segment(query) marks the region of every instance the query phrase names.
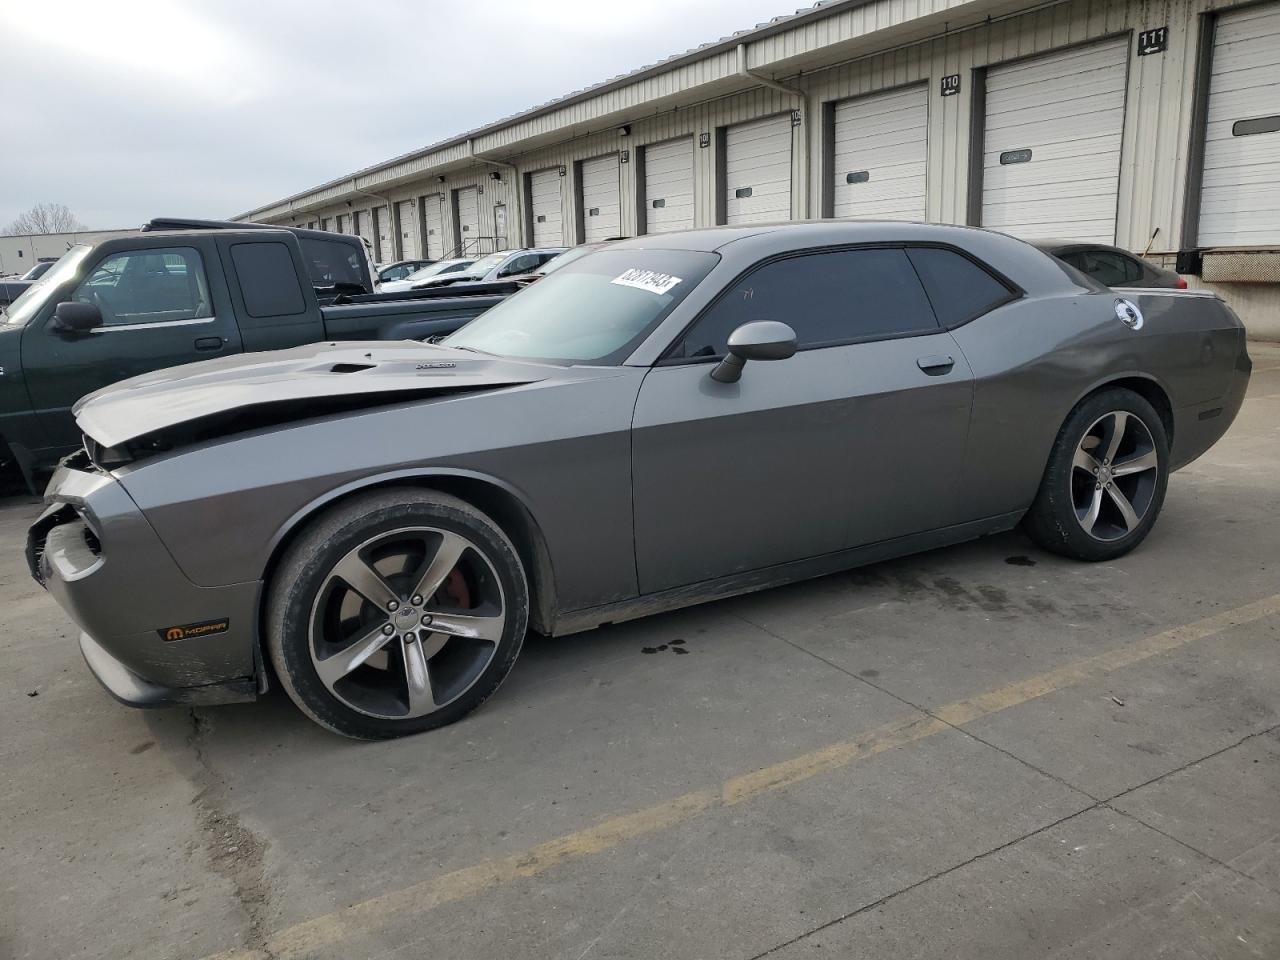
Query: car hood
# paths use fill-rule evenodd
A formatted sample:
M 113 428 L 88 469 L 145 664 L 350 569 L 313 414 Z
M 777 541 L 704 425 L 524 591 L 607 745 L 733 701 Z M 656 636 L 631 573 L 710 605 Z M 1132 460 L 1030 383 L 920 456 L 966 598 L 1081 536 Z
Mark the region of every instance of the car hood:
M 171 368 L 122 381 L 85 396 L 72 409 L 81 430 L 102 447 L 114 447 L 144 438 L 162 438 L 181 427 L 188 439 L 201 439 L 327 413 L 366 408 L 420 398 L 490 390 L 539 382 L 563 373 L 562 367 L 499 357 L 411 341 L 390 344 L 382 341 L 365 343 L 317 344 L 292 349 L 228 357 Z

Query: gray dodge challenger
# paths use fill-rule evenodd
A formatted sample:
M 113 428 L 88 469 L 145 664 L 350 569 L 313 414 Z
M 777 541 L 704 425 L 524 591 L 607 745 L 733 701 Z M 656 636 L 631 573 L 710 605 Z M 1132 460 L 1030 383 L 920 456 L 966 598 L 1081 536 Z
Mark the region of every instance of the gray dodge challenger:
M 576 261 L 490 310 L 440 344 L 328 344 L 213 360 L 131 379 L 85 397 L 75 409 L 85 448 L 60 464 L 27 544 L 29 567 L 78 625 L 86 663 L 111 694 L 133 706 L 251 700 L 276 680 L 307 715 L 336 732 L 366 739 L 398 736 L 448 724 L 482 704 L 510 671 L 528 631 L 558 635 L 997 533 L 1019 525 L 1042 548 L 1090 562 L 1119 557 L 1143 541 L 1160 512 L 1169 474 L 1202 454 L 1225 433 L 1241 406 L 1251 369 L 1241 322 L 1214 294 L 1107 288 L 1021 240 L 977 229 L 918 224 L 828 222 L 701 230 L 621 241 Z

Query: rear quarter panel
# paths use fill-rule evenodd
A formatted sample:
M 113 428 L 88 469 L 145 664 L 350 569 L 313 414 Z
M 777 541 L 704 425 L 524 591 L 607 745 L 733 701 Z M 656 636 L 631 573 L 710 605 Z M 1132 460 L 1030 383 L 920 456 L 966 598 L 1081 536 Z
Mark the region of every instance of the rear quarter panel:
M 1238 321 L 1217 299 L 1171 291 L 1105 291 L 1062 292 L 1024 298 L 953 331 L 975 374 L 974 408 L 962 484 L 974 518 L 1027 508 L 1037 492 L 1052 445 L 1072 408 L 1085 396 L 1109 382 L 1139 377 L 1158 385 L 1168 398 L 1174 414 L 1174 465 L 1203 451 L 1179 450 L 1179 428 L 1205 406 L 1222 401 L 1229 391 L 1244 337 Z M 1131 329 L 1116 317 L 1115 302 L 1120 295 L 1137 302 L 1145 318 L 1141 329 Z

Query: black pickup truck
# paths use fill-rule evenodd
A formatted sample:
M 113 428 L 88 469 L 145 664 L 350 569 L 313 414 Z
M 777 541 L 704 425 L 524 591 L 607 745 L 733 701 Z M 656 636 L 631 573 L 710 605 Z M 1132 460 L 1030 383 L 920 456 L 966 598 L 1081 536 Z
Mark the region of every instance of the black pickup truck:
M 369 267 L 360 247 L 348 245 L 351 257 L 335 247 L 325 267 L 322 251 L 294 231 L 218 224 L 207 228 L 164 230 L 149 224 L 146 232 L 73 246 L 54 267 L 0 313 L 0 461 L 15 463 L 33 490 L 40 474 L 81 443 L 69 410 L 78 398 L 103 386 L 156 369 L 243 352 L 277 349 L 326 340 L 420 340 L 451 332 L 516 290 L 515 284 L 491 284 L 462 293 L 445 290 L 390 294 L 364 294 Z

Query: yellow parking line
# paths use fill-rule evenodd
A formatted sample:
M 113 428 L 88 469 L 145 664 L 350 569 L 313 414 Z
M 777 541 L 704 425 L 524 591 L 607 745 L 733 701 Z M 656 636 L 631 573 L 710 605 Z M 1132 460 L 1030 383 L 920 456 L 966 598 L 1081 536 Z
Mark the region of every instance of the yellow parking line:
M 839 769 L 861 759 L 894 749 L 1079 683 L 1096 678 L 1238 626 L 1280 613 L 1280 598 L 1278 594 L 1134 642 L 939 708 L 933 715 L 920 715 L 886 724 L 855 738 L 834 743 L 804 755 L 726 780 L 718 790 L 696 791 L 642 810 L 613 818 L 502 858 L 486 861 L 383 894 L 271 934 L 264 949 L 236 949 L 217 954 L 205 960 L 253 960 L 301 958 L 353 936 L 385 927 L 394 917 L 465 899 L 514 880 L 539 875 L 564 862 L 582 859 L 634 839 L 673 827 L 707 811 L 742 802 Z

